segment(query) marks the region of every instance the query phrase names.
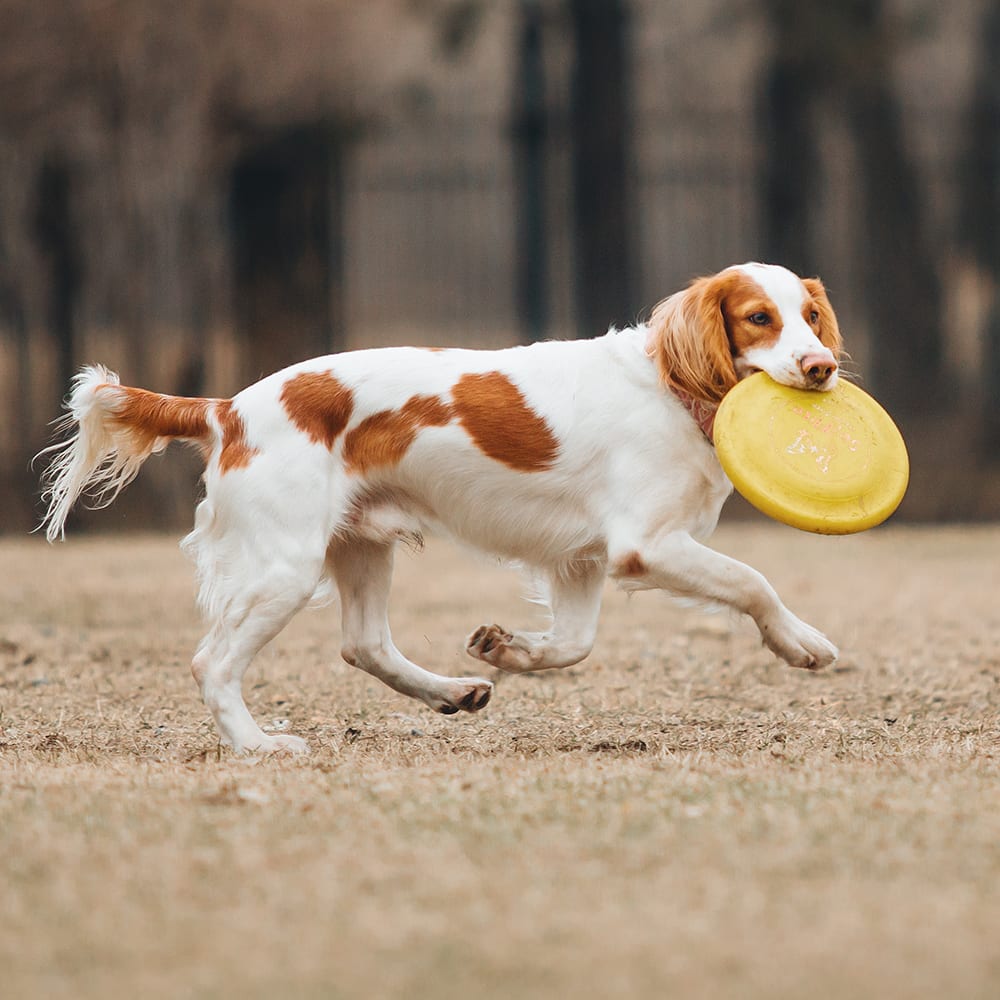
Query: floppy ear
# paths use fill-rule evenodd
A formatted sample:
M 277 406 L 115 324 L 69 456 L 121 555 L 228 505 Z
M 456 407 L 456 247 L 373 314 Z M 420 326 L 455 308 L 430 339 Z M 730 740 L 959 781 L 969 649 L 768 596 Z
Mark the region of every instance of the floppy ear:
M 723 301 L 729 286 L 729 277 L 722 274 L 697 279 L 685 290 L 667 298 L 654 308 L 650 321 L 653 353 L 662 380 L 668 387 L 702 401 L 717 404 L 737 381 L 723 310 Z
M 817 278 L 805 278 L 802 283 L 812 298 L 819 316 L 819 328 L 818 335 L 821 343 L 832 351 L 835 357 L 839 360 L 842 353 L 842 340 L 837 319 L 822 282 Z

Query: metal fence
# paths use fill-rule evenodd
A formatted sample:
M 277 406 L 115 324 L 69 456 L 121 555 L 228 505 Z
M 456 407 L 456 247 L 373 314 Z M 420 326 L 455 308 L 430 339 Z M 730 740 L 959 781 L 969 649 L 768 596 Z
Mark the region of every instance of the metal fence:
M 543 337 L 598 336 L 607 322 L 631 322 L 692 277 L 739 261 L 764 258 L 760 172 L 765 152 L 748 99 L 727 108 L 711 102 L 676 103 L 633 111 L 628 179 L 629 251 L 627 262 L 608 255 L 607 268 L 629 267 L 630 300 L 618 315 L 583 325 L 577 316 L 571 136 L 563 94 L 557 94 L 557 106 L 548 108 L 542 158 L 544 197 L 536 202 L 535 230 L 543 232 L 544 325 L 540 330 L 527 314 L 523 283 L 524 200 L 518 177 L 519 135 L 510 108 L 471 112 L 426 110 L 384 121 L 341 144 L 336 162 L 337 220 L 329 229 L 337 262 L 336 290 L 337 307 L 313 313 L 334 318 L 327 340 L 333 349 L 407 343 L 497 346 Z M 979 280 L 963 261 L 957 227 L 960 126 L 956 110 L 911 98 L 903 102 L 908 145 L 917 170 L 934 261 L 949 298 L 943 322 L 947 352 L 960 386 L 975 392 L 984 303 L 995 292 L 996 275 Z M 43 421 L 54 416 L 60 392 L 58 346 L 36 317 L 21 330 L 0 329 L 0 385 L 5 395 L 6 420 L 0 430 L 0 509 L 12 510 L 12 524 L 25 523 L 24 497 L 34 487 L 25 460 L 43 442 Z M 822 240 L 816 263 L 837 307 L 856 366 L 865 369 L 873 338 L 856 250 L 866 236 L 854 157 L 842 125 L 834 118 L 826 123 L 816 197 Z M 203 353 L 206 392 L 232 391 L 246 380 L 240 358 L 246 354 L 237 313 L 220 312 L 197 335 L 156 336 L 156 323 L 142 352 L 157 387 L 178 391 L 170 373 L 183 371 L 193 348 Z M 84 323 L 79 340 L 89 353 L 76 361 L 116 360 L 100 351 L 132 352 L 120 324 Z M 208 277 L 219 285 L 233 280 L 232 220 L 220 212 L 216 231 L 209 234 L 217 266 Z M 157 516 L 187 510 L 191 484 L 184 482 L 181 502 L 138 496 Z M 290 322 L 278 347 L 290 363 L 304 351 Z M 178 492 L 170 475 L 151 474 L 147 494 Z M 212 204 L 226 205 L 226 178 L 218 177 Z M 229 301 L 229 289 L 215 292 L 215 301 Z

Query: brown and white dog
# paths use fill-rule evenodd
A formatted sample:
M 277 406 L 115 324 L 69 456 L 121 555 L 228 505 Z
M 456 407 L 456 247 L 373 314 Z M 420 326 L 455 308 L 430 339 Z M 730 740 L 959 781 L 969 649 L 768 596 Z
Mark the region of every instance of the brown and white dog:
M 511 632 L 493 623 L 474 630 L 465 647 L 471 656 L 508 672 L 564 667 L 584 659 L 592 648 L 606 575 L 633 589 L 653 588 L 731 607 L 754 618 L 765 644 L 794 667 L 816 668 L 833 662 L 838 651 L 823 635 L 791 614 L 759 572 L 703 546 L 731 489 L 710 442 L 716 404 L 741 377 L 760 368 L 784 384 L 825 391 L 837 382 L 841 334 L 822 284 L 775 266 L 750 263 L 701 279 L 656 306 L 649 323 L 588 340 L 542 343 L 496 351 L 389 348 L 325 356 L 293 365 L 250 386 L 231 399 L 181 398 L 123 386 L 105 367 L 85 367 L 76 378 L 63 423 L 73 434 L 46 451 L 54 455 L 46 475 L 44 528 L 50 541 L 60 537 L 73 502 L 86 491 L 109 504 L 150 455 L 177 438 L 197 444 L 206 459 L 205 494 L 184 547 L 194 558 L 200 583 L 199 603 L 211 626 L 193 659 L 192 670 L 225 744 L 238 751 L 308 748 L 298 736 L 264 734 L 241 697 L 243 677 L 255 654 L 332 579 L 340 592 L 344 660 L 442 713 L 479 710 L 492 695 L 486 678 L 438 676 L 406 659 L 393 643 L 386 616 L 395 545 L 435 531 L 524 565 L 543 581 L 552 619 L 542 633 Z

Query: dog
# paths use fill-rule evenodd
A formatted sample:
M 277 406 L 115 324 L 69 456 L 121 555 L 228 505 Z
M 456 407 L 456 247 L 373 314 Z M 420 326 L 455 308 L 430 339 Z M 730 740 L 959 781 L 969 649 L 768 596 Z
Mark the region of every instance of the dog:
M 822 283 L 773 265 L 748 262 L 699 279 L 655 307 L 647 322 L 588 340 L 542 342 L 495 351 L 394 347 L 336 354 L 303 361 L 262 379 L 229 399 L 175 397 L 121 385 L 118 376 L 101 366 L 84 367 L 75 378 L 43 478 L 47 539 L 61 539 L 70 509 L 83 492 L 105 506 L 135 477 L 144 461 L 176 438 L 196 445 L 203 453 L 205 494 L 183 546 L 197 565 L 200 607 L 210 627 L 193 657 L 192 671 L 224 744 L 236 751 L 308 751 L 305 741 L 293 735 L 263 733 L 244 704 L 241 680 L 254 657 L 299 611 L 332 583 L 339 592 L 344 660 L 442 713 L 477 712 L 489 702 L 494 686 L 484 677 L 442 677 L 411 662 L 394 645 L 386 615 L 395 546 L 401 542 L 419 546 L 426 531 L 440 533 L 528 568 L 541 581 L 552 622 L 543 633 L 513 632 L 493 623 L 479 627 L 466 639 L 467 654 L 495 668 L 515 673 L 571 666 L 588 656 L 595 638 L 604 582 L 609 576 L 628 589 L 658 589 L 751 615 L 767 647 L 793 667 L 815 669 L 834 662 L 838 650 L 824 635 L 792 614 L 759 572 L 704 545 L 732 488 L 715 455 L 711 434 L 715 408 L 737 381 L 758 369 L 787 385 L 825 392 L 837 383 L 842 346 L 837 320 Z

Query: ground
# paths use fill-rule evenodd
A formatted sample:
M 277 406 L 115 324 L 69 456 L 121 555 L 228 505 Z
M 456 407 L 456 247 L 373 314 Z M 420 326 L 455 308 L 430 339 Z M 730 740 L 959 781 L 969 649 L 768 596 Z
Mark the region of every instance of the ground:
M 248 680 L 248 702 L 263 724 L 306 736 L 315 751 L 309 758 L 238 758 L 220 749 L 187 667 L 199 634 L 191 570 L 170 537 L 81 537 L 51 548 L 34 538 L 0 540 L 0 995 L 12 997 L 580 998 L 635 997 L 995 997 L 1000 989 L 1000 609 L 996 591 L 1000 528 L 889 527 L 842 540 L 809 536 L 781 526 L 729 524 L 712 543 L 764 571 L 793 609 L 842 645 L 839 664 L 814 675 L 777 663 L 747 622 L 678 605 L 656 594 L 625 596 L 609 586 L 598 645 L 588 661 L 563 672 L 499 679 L 493 701 L 482 714 L 442 717 L 402 698 L 340 661 L 336 607 L 305 611 L 261 658 Z M 485 621 L 524 626 L 534 617 L 514 573 L 434 542 L 423 555 L 400 554 L 392 605 L 395 637 L 413 659 L 445 673 L 476 672 L 462 650 L 464 634 Z

